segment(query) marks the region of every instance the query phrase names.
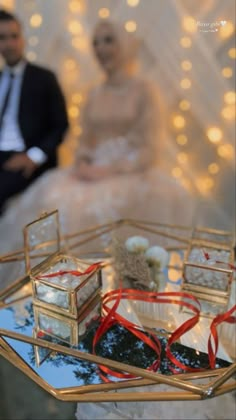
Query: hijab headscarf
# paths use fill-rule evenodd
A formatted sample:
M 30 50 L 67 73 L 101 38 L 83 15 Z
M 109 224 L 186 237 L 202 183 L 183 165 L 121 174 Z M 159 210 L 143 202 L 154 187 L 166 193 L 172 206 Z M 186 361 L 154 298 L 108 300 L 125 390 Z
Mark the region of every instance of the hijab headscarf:
M 117 41 L 120 47 L 121 59 L 121 64 L 128 69 L 132 69 L 137 68 L 137 58 L 139 46 L 139 42 L 133 33 L 127 32 L 123 25 L 117 22 L 110 20 L 99 20 L 95 28 L 94 34 L 95 32 L 96 34 L 100 27 L 106 26 L 110 28 L 112 33 Z

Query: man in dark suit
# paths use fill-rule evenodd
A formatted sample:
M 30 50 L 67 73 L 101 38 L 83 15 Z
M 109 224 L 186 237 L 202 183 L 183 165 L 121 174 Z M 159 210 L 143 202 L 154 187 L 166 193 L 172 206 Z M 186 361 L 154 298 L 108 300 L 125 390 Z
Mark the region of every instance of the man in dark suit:
M 56 78 L 52 72 L 44 68 L 28 63 L 24 57 L 24 42 L 21 24 L 16 17 L 0 9 L 0 53 L 4 58 L 6 65 L 0 75 L 0 212 L 8 198 L 24 189 L 37 177 L 47 169 L 57 165 L 57 147 L 62 140 L 68 125 L 67 115 L 64 98 Z

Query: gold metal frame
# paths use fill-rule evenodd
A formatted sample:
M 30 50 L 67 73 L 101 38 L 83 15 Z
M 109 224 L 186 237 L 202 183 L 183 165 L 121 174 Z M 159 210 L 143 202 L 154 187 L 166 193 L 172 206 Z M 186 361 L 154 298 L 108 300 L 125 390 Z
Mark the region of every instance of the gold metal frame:
M 65 401 L 96 402 L 121 401 L 178 401 L 201 400 L 218 396 L 227 393 L 236 389 L 235 375 L 236 371 L 236 362 L 227 368 L 217 369 L 194 373 L 187 373 L 170 376 L 155 373 L 150 371 L 83 352 L 56 344 L 3 329 L 0 329 L 0 354 L 23 372 L 44 389 L 58 399 Z M 6 341 L 6 336 L 30 344 L 46 348 L 51 351 L 66 354 L 94 363 L 106 366 L 112 369 L 128 372 L 141 378 L 133 380 L 75 387 L 56 389 L 47 383 L 39 376 L 33 370 L 13 349 Z M 186 250 L 191 240 L 191 228 L 179 226 L 137 220 L 126 219 L 98 226 L 62 237 L 66 251 L 78 249 L 81 245 L 91 242 L 92 240 L 126 225 L 148 232 L 174 240 L 176 244 L 169 246 L 170 250 L 182 249 Z M 19 279 L 0 293 L 1 307 L 9 306 L 8 301 L 14 292 L 29 281 L 29 277 L 19 278 Z M 155 392 L 136 392 L 136 387 L 153 384 L 164 384 L 169 386 L 171 390 L 162 392 L 157 389 Z M 17 251 L 0 257 L 0 263 L 6 263 L 10 261 L 18 261 L 24 258 L 24 250 Z M 126 393 L 125 388 L 134 387 L 134 391 Z M 210 378 L 207 384 L 203 382 Z M 179 233 L 174 233 L 176 228 Z M 116 393 L 117 390 L 124 391 Z M 196 384 L 195 381 L 201 382 Z
M 193 229 L 193 240 L 199 240 L 200 242 L 204 242 L 209 245 L 217 245 L 221 244 L 222 249 L 224 249 L 224 246 L 232 248 L 234 244 L 233 243 L 233 236 L 231 232 L 222 230 L 206 228 L 204 227 L 198 226 Z M 200 234 L 207 234 L 208 238 L 209 239 L 203 239 Z M 221 238 L 221 240 L 218 239 Z

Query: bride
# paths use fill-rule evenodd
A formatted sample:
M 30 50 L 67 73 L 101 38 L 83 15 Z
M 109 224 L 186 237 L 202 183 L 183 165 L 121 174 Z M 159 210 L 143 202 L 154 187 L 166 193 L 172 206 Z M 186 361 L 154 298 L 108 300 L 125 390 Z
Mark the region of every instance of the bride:
M 131 70 L 137 48 L 137 43 L 134 37 L 116 24 L 106 21 L 100 21 L 94 31 L 93 42 L 94 53 L 105 74 L 105 81 L 90 92 L 84 112 L 82 136 L 76 162 L 73 167 L 53 170 L 44 175 L 24 193 L 10 204 L 0 223 L 0 231 L 3 247 L 0 252 L 4 252 L 12 246 L 24 225 L 37 218 L 43 212 L 59 209 L 63 232 L 70 232 L 93 225 L 127 217 L 172 223 L 190 224 L 192 220 L 193 200 L 177 182 L 158 168 L 158 161 L 162 160 L 161 143 L 161 117 L 153 86 L 148 82 L 140 78 Z

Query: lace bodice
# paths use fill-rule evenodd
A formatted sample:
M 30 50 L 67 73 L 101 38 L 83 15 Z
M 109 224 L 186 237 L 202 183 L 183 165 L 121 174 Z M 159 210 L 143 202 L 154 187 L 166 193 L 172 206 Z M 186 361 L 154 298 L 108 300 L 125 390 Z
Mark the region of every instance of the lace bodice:
M 122 172 L 139 170 L 150 166 L 155 163 L 157 158 L 158 140 L 156 133 L 156 129 L 158 125 L 158 111 L 156 99 L 149 84 L 139 79 L 130 79 L 122 86 L 116 87 L 105 84 L 93 90 L 91 93 L 84 111 L 83 130 L 79 151 L 79 158 L 86 157 L 90 159 L 94 164 L 99 165 L 109 164 L 113 166 L 114 170 Z

